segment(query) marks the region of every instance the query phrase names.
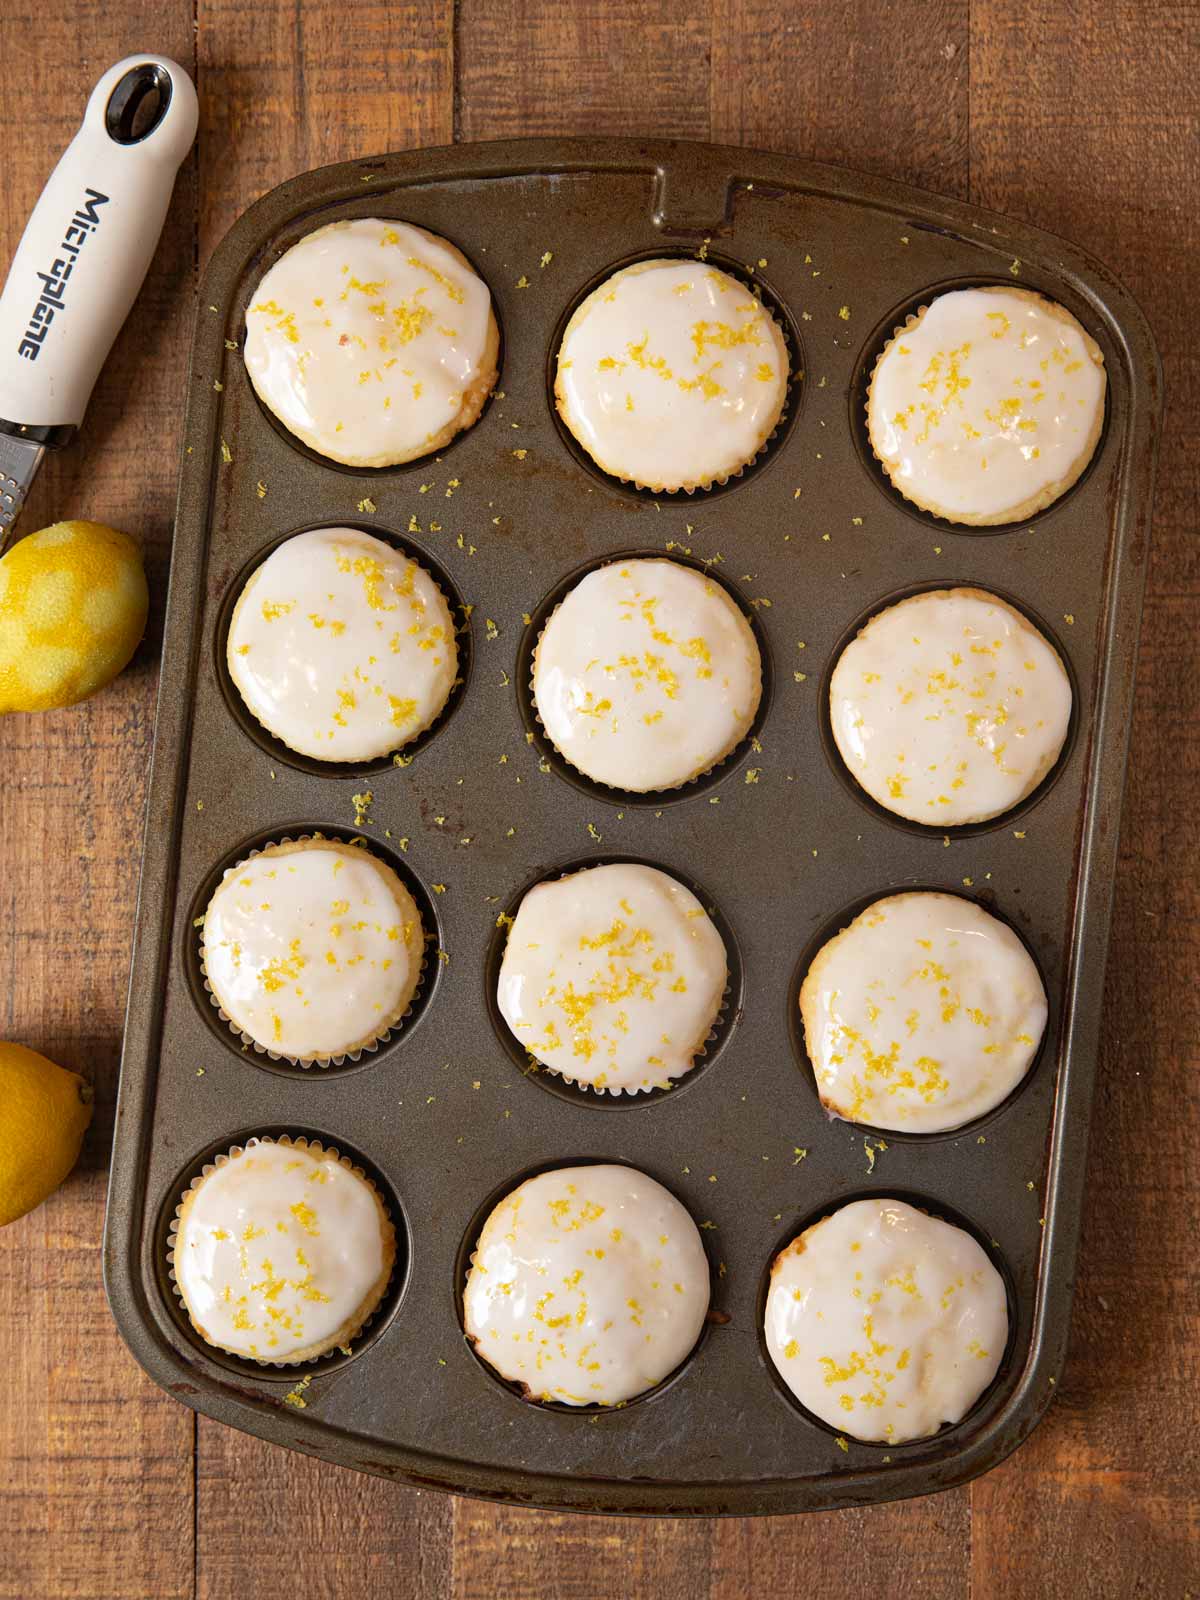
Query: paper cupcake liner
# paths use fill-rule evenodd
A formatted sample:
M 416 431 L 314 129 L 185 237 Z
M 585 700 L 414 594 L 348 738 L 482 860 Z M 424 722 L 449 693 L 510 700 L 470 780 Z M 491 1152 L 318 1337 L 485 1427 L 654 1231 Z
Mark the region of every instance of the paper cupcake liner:
M 760 461 L 776 441 L 781 429 L 790 416 L 785 392 L 785 402 L 774 424 L 753 453 L 734 470 L 701 481 L 672 488 L 648 483 L 617 473 L 599 461 L 573 430 L 562 411 L 556 386 L 555 393 L 556 411 L 564 427 L 595 467 L 607 477 L 626 486 L 655 495 L 686 495 L 690 497 L 722 487 L 742 477 L 746 470 Z M 795 381 L 789 371 L 788 386 Z
M 193 1330 L 211 1348 L 258 1366 L 289 1370 L 310 1365 L 325 1358 L 336 1351 L 341 1351 L 368 1328 L 385 1300 L 395 1274 L 397 1255 L 395 1244 L 395 1223 L 385 1197 L 367 1174 L 334 1146 L 300 1135 L 285 1135 L 252 1136 L 242 1145 L 235 1145 L 213 1157 L 190 1182 L 177 1203 L 168 1231 L 166 1256 L 171 1290 Z M 260 1144 L 272 1144 L 316 1151 L 332 1159 L 370 1187 L 392 1232 L 393 1258 L 387 1279 L 377 1300 L 343 1343 L 321 1353 L 298 1360 L 260 1358 L 233 1351 L 202 1334 L 193 1321 L 176 1277 L 175 1255 L 182 1209 L 188 1195 L 197 1189 L 215 1170 Z
M 538 653 L 547 628 L 573 589 L 554 606 L 543 624 L 532 653 L 528 689 L 529 706 L 536 723 L 547 743 L 565 764 L 588 781 L 618 797 L 633 797 L 636 802 L 646 802 L 658 795 L 674 794 L 709 777 L 734 758 L 748 740 L 761 708 L 766 687 L 762 646 L 750 620 L 736 598 L 721 586 L 750 628 L 760 659 L 760 691 L 753 715 L 744 732 L 720 755 L 698 772 L 673 784 L 646 790 L 633 790 L 610 784 L 585 771 L 561 750 L 547 730 L 539 712 L 534 680 Z M 629 559 L 661 559 L 638 556 Z M 584 576 L 600 569 L 593 567 Z M 661 558 L 670 560 L 669 553 Z M 602 565 L 615 564 L 606 560 Z
M 1095 432 L 1086 450 L 1080 454 L 1065 477 L 992 518 L 967 520 L 952 516 L 914 495 L 892 476 L 892 470 L 875 448 L 870 423 L 872 390 L 879 367 L 894 343 L 914 328 L 928 312 L 934 302 L 933 297 L 909 314 L 901 326 L 895 326 L 872 365 L 864 399 L 865 430 L 868 448 L 890 487 L 909 504 L 952 530 L 992 530 L 1039 515 L 1059 501 L 1087 470 L 1095 456 L 1103 431 L 1107 405 L 1108 378 L 1106 368 L 1104 398 Z M 1066 309 L 1039 292 L 1018 286 L 1011 289 L 1004 285 L 983 285 L 982 293 L 994 288 L 998 292 L 1022 294 L 1062 311 Z M 1078 320 L 1071 316 L 1072 323 L 1079 328 L 1090 351 L 1096 343 Z
M 410 1017 L 427 979 L 428 959 L 426 953 L 430 932 L 422 923 L 423 941 L 415 986 L 404 1010 L 398 1018 L 372 1039 L 348 1052 L 305 1059 L 272 1050 L 249 1035 L 224 1010 L 209 981 L 203 955 L 203 926 L 199 929 L 198 962 L 204 989 L 212 1006 L 233 1035 L 246 1047 L 256 1054 L 303 1070 L 339 1067 L 347 1062 L 356 1063 L 365 1055 L 372 1054 L 389 1042 Z M 325 835 L 315 832 L 296 836 L 282 836 L 248 852 L 222 874 L 220 883 L 272 845 L 312 841 L 327 842 Z
M 730 998 L 730 973 L 727 965 L 726 982 L 719 1005 L 707 1033 L 693 1054 L 691 1064 L 685 1071 L 661 1084 L 621 1086 L 600 1086 L 573 1078 L 561 1070 L 536 1059 L 537 1071 L 545 1072 L 578 1089 L 594 1095 L 615 1097 L 643 1095 L 658 1091 L 669 1093 L 686 1080 L 697 1070 L 708 1053 L 709 1047 L 716 1043 L 725 1020 Z
M 867 442 L 873 458 L 878 464 L 891 487 L 911 504 L 954 526 L 949 520 L 936 511 L 914 499 L 893 478 L 889 466 L 876 450 L 871 431 L 871 396 L 878 369 L 894 343 L 918 324 L 928 311 L 933 301 L 921 304 L 914 312 L 909 313 L 902 325 L 894 326 L 891 334 L 879 352 L 871 369 L 864 398 L 864 412 Z

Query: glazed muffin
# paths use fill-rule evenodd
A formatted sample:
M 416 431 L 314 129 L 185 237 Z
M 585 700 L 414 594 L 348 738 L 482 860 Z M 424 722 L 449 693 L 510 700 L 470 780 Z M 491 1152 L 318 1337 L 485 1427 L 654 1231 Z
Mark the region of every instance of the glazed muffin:
M 887 344 L 872 374 L 867 403 L 870 446 L 896 489 L 920 508 L 962 525 L 983 526 L 1025 519 L 1054 502 L 1078 479 L 1094 453 L 1103 425 L 1106 379 L 1100 348 L 1067 310 L 1040 295 L 1022 288 L 989 287 L 944 293 L 912 316 Z
M 362 847 L 317 837 L 271 844 L 227 871 L 204 912 L 200 962 L 215 1005 L 244 1042 L 296 1064 L 327 1063 L 357 1054 L 382 1040 L 407 1012 L 421 980 L 425 937 L 420 914 L 411 894 L 392 869 Z
M 546 1068 L 572 1082 L 617 1094 L 667 1086 L 692 1068 L 719 1014 L 728 974 L 725 944 L 702 905 L 688 888 L 658 869 L 633 862 L 592 867 L 534 887 L 524 896 L 510 930 L 498 982 L 498 1007 L 516 1039 Z
M 587 1165 L 554 1170 L 524 1182 L 491 1211 L 474 1251 L 463 1299 L 464 1329 L 479 1355 L 504 1379 L 519 1385 L 528 1399 L 578 1405 L 613 1405 L 632 1399 L 665 1379 L 689 1354 L 699 1338 L 710 1304 L 710 1271 L 699 1233 L 687 1210 L 660 1184 L 634 1168 L 618 1165 Z
M 305 236 L 282 255 L 264 276 L 246 310 L 245 362 L 250 379 L 264 405 L 302 442 L 330 460 L 356 467 L 384 467 L 410 461 L 441 449 L 476 420 L 498 376 L 499 334 L 488 289 L 455 245 L 421 228 L 395 220 L 362 219 L 332 223 Z
M 842 652 L 830 680 L 830 716 L 835 743 L 850 773 L 875 801 L 898 816 L 939 828 L 991 819 L 1011 809 L 1035 789 L 1058 759 L 1068 732 L 1072 700 L 1070 679 L 1054 647 L 1021 613 L 996 596 L 975 588 L 931 591 L 901 601 L 874 616 Z
M 762 693 L 762 663 L 754 633 L 738 606 L 715 579 L 668 560 L 633 559 L 598 568 L 579 581 L 553 612 L 538 641 L 533 664 L 533 692 L 537 713 L 549 738 L 566 760 L 591 779 L 615 788 L 642 793 L 676 787 L 709 770 L 735 749 L 752 725 Z
M 569 321 L 558 353 L 555 394 L 559 416 L 583 448 L 606 473 L 658 492 L 706 488 L 739 473 L 760 451 L 781 418 L 787 395 L 789 356 L 780 326 L 752 292 L 729 274 L 696 260 L 651 260 L 617 271 L 583 301 Z
M 987 1388 L 998 1370 L 1009 1337 L 1007 1299 L 1002 1277 L 975 1239 L 963 1230 L 895 1199 L 879 1197 L 850 1203 L 801 1233 L 773 1262 L 765 1312 L 767 1352 L 786 1385 L 806 1409 L 836 1430 L 861 1440 L 897 1444 L 935 1434 L 942 1425 L 960 1422 Z
M 233 683 L 255 719 L 288 747 L 304 755 L 331 762 L 366 761 L 389 754 L 415 739 L 438 718 L 456 681 L 458 652 L 450 609 L 438 585 L 416 561 L 362 530 L 333 526 L 298 534 L 278 546 L 248 579 L 233 612 L 227 644 L 227 664 Z
M 216 1158 L 184 1195 L 176 1216 L 170 1253 L 172 1274 L 191 1324 L 207 1343 L 251 1361 L 284 1364 L 306 1362 L 348 1344 L 375 1312 L 387 1288 L 396 1255 L 395 1229 L 372 1183 L 345 1158 L 313 1141 L 263 1137 Z
M 929 1133 L 961 1127 L 1000 1104 L 1027 1073 L 1040 1043 L 1047 1016 L 1046 995 L 1036 965 L 1015 932 L 973 902 L 956 895 L 916 892 L 888 896 L 875 902 L 823 946 L 804 979 L 799 997 L 808 1054 L 822 1103 L 836 1115 L 882 1129 Z

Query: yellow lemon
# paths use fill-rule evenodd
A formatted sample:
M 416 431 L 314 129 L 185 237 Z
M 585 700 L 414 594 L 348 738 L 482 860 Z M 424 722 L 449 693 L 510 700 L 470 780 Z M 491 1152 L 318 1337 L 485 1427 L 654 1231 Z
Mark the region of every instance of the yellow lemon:
M 61 1185 L 77 1161 L 82 1141 L 92 1117 L 92 1090 L 84 1079 L 25 1046 L 0 1040 L 0 1226 L 4 1226 L 37 1207 Z
M 148 606 L 147 586 L 140 553 L 129 536 L 101 524 L 85 521 L 68 521 L 52 525 L 18 542 L 0 561 L 0 712 L 33 712 L 68 706 L 88 697 L 109 683 L 128 663 L 144 632 Z

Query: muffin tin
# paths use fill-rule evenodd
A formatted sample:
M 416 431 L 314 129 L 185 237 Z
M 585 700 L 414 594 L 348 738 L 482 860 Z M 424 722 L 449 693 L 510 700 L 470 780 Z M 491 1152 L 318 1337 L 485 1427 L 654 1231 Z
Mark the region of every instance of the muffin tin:
M 1101 266 L 1053 237 L 960 204 L 785 156 L 668 142 L 528 140 L 389 156 L 309 173 L 268 194 L 237 223 L 210 265 L 200 294 L 104 1258 L 108 1293 L 123 1336 L 154 1379 L 199 1411 L 278 1443 L 409 1483 L 538 1506 L 680 1515 L 796 1511 L 886 1500 L 961 1483 L 1000 1460 L 1029 1433 L 1051 1398 L 1067 1340 L 1159 412 L 1159 363 L 1142 314 Z M 296 445 L 258 404 L 238 354 L 245 304 L 266 267 L 302 234 L 332 219 L 369 215 L 408 219 L 452 239 L 489 283 L 503 335 L 500 393 L 442 456 L 395 469 L 347 471 Z M 556 1408 L 524 1402 L 472 1354 L 459 1320 L 464 1264 L 489 1205 L 531 1172 L 589 1159 L 631 1162 L 673 1190 L 700 1224 L 713 1267 L 713 1317 L 694 1354 L 659 1388 L 619 1409 Z M 1051 1013 L 1039 1060 L 1011 1098 L 971 1128 L 943 1135 L 878 1134 L 824 1115 L 804 1055 L 796 998 L 806 958 L 871 897 L 916 886 L 975 896 L 1017 927 L 1045 974 Z M 801 1411 L 772 1373 L 759 1330 L 774 1253 L 826 1211 L 865 1193 L 900 1196 L 973 1230 L 1001 1268 L 1010 1292 L 1011 1342 L 995 1382 L 965 1421 L 925 1441 L 886 1448 L 840 1437 Z M 1015 281 L 1046 292 L 1072 310 L 1102 346 L 1109 378 L 1107 423 L 1090 470 L 1057 505 L 1012 529 L 961 530 L 915 510 L 890 489 L 863 442 L 865 378 L 890 330 L 932 293 L 966 284 Z M 959 583 L 993 589 L 1028 613 L 1066 659 L 1077 695 L 1073 730 L 1056 769 L 1012 815 L 945 834 L 889 817 L 848 778 L 832 746 L 823 701 L 835 652 L 868 615 L 908 592 Z M 782 315 L 801 377 L 776 438 L 743 476 L 708 492 L 654 497 L 602 477 L 563 434 L 549 394 L 557 336 L 573 306 L 605 273 L 641 257 L 696 253 L 756 284 Z M 243 710 L 223 667 L 224 632 L 242 580 L 282 537 L 326 522 L 361 526 L 413 552 L 463 607 L 463 685 L 405 762 L 330 769 L 277 747 Z M 496 921 L 537 878 L 609 859 L 642 859 L 702 888 L 732 951 L 729 1003 L 701 1065 L 669 1092 L 600 1096 L 529 1069 L 505 1037 L 491 992 L 504 936 Z M 546 743 L 530 705 L 527 669 L 539 626 L 571 577 L 620 553 L 699 561 L 726 585 L 753 622 L 766 660 L 766 693 L 752 736 L 711 775 L 662 796 L 623 796 L 568 769 Z M 203 995 L 194 923 L 224 866 L 271 839 L 313 832 L 364 840 L 414 887 L 434 940 L 418 1007 L 378 1050 L 328 1068 L 296 1069 L 242 1048 Z M 165 1246 L 178 1197 L 211 1156 L 257 1132 L 305 1134 L 334 1145 L 373 1177 L 398 1225 L 400 1253 L 385 1302 L 353 1349 L 285 1373 L 222 1355 L 195 1335 L 171 1292 Z

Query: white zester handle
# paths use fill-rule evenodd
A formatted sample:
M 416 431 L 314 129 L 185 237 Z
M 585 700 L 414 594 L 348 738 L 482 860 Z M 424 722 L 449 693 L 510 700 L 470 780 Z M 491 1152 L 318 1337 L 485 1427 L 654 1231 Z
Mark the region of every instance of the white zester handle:
M 17 249 L 0 302 L 0 419 L 28 427 L 80 424 L 102 366 L 140 288 L 156 248 L 178 170 L 195 137 L 198 118 L 197 94 L 187 73 L 170 58 L 145 54 L 127 57 L 105 72 L 90 97 L 82 125 L 46 184 Z M 139 139 L 135 115 L 139 102 L 158 89 L 158 115 Z

